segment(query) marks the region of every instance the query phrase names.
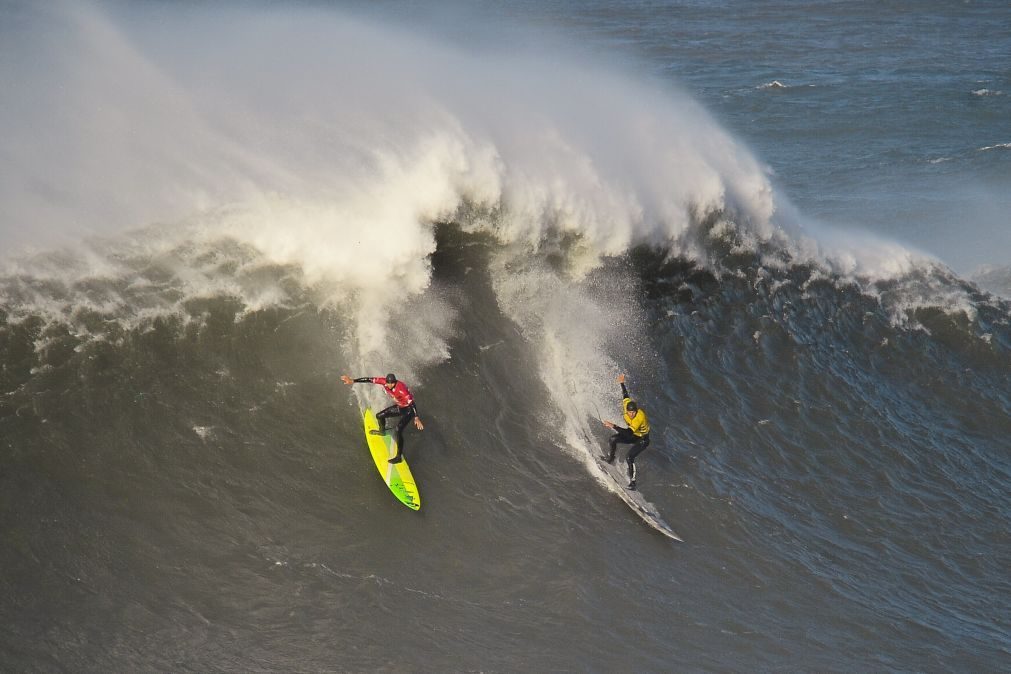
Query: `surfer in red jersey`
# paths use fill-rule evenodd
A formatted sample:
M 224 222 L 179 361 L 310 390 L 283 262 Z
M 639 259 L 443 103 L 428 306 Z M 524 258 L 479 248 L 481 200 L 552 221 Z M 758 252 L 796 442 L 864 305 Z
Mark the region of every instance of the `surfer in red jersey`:
M 382 377 L 362 377 L 353 379 L 348 375 L 342 375 L 341 380 L 348 385 L 355 383 L 371 383 L 383 386 L 387 393 L 394 399 L 395 403 L 376 414 L 376 418 L 379 424 L 379 429 L 370 432 L 374 434 L 381 434 L 386 432 L 385 421 L 387 417 L 396 416 L 401 417 L 396 429 L 397 454 L 388 461 L 392 463 L 397 463 L 403 460 L 403 430 L 412 419 L 417 430 L 423 430 L 424 426 L 418 416 L 414 398 L 407 386 L 392 373 Z

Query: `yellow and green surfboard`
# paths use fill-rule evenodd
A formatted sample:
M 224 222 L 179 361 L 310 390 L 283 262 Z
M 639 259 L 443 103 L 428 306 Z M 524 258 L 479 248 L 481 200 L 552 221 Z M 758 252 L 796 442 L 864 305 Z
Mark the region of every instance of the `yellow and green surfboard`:
M 394 464 L 389 463 L 389 459 L 396 455 L 397 451 L 396 440 L 392 431 L 379 435 L 375 435 L 370 432 L 379 428 L 374 412 L 369 408 L 365 408 L 363 415 L 365 434 L 373 459 L 379 472 L 392 493 L 405 505 L 413 510 L 420 510 L 420 496 L 406 459 Z

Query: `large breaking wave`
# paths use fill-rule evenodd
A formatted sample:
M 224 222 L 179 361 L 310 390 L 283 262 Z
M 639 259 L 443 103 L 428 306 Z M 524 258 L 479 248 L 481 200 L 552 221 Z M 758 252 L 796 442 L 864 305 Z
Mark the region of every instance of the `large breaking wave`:
M 639 248 L 712 278 L 746 279 L 756 296 L 820 284 L 873 297 L 892 324 L 924 328 L 921 316 L 959 316 L 977 339 L 1005 341 L 1003 309 L 928 257 L 866 233 L 843 232 L 805 221 L 775 189 L 765 168 L 687 96 L 664 83 L 645 81 L 566 49 L 516 55 L 451 48 L 416 35 L 320 9 L 167 8 L 72 3 L 10 10 L 2 77 L 23 94 L 1 113 L 5 180 L 0 183 L 5 237 L 10 243 L 56 233 L 73 235 L 57 253 L 22 254 L 9 259 L 2 284 L 8 323 L 39 314 L 82 338 L 101 337 L 109 324 L 140 330 L 162 314 L 201 320 L 186 308 L 202 297 L 234 297 L 248 312 L 306 302 L 338 310 L 345 324 L 342 348 L 349 361 L 364 370 L 385 369 L 391 361 L 408 377 L 451 356 L 451 340 L 467 322 L 466 307 L 431 282 L 438 227 L 450 225 L 497 242 L 490 266 L 497 304 L 535 347 L 537 370 L 560 408 L 579 390 L 595 405 L 604 405 L 606 383 L 632 353 L 647 354 L 652 348 L 641 332 L 640 281 L 626 273 L 607 283 L 592 272 Z M 580 417 L 564 409 L 573 443 L 586 434 Z M 693 297 L 697 286 L 681 280 L 670 290 Z M 978 324 L 980 305 L 996 316 Z M 653 285 L 656 267 L 639 274 Z
M 90 278 L 132 278 L 144 258 L 164 264 L 176 278 L 171 301 L 136 302 L 144 280 L 130 280 L 126 295 L 109 283 L 103 291 L 65 296 L 65 306 L 35 294 L 38 303 L 63 316 L 77 304 L 136 319 L 205 293 L 235 293 L 252 309 L 285 300 L 283 289 L 245 281 L 259 264 L 284 265 L 323 302 L 346 302 L 356 317 L 352 347 L 368 365 L 390 357 L 387 314 L 430 287 L 436 224 L 454 221 L 466 231 L 490 233 L 513 256 L 562 256 L 561 278 L 578 279 L 605 259 L 644 245 L 708 266 L 729 251 L 758 255 L 768 270 L 801 264 L 828 278 L 855 279 L 868 289 L 873 281 L 918 277 L 913 291 L 892 303 L 901 310 L 921 303 L 972 310 L 972 302 L 939 264 L 896 244 L 801 223 L 785 199 L 775 192 L 765 169 L 693 101 L 672 88 L 567 52 L 507 55 L 456 50 L 421 37 L 323 10 L 136 6 L 68 4 L 7 10 L 2 78 L 22 95 L 1 111 L 5 181 L 0 182 L 3 232 L 9 247 L 98 233 L 103 237 L 72 244 L 55 260 L 24 255 L 8 262 L 8 277 L 73 286 Z M 30 291 L 22 286 L 8 296 L 21 302 Z

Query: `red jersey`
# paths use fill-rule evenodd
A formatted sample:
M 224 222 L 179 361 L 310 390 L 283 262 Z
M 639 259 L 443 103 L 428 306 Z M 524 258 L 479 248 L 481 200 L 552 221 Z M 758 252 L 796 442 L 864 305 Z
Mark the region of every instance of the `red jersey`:
M 386 382 L 386 377 L 372 377 L 371 382 L 377 384 L 382 385 L 384 389 L 395 401 L 399 408 L 405 408 L 414 405 L 414 398 L 408 388 L 403 382 L 398 380 L 393 389 L 391 390 L 385 386 Z

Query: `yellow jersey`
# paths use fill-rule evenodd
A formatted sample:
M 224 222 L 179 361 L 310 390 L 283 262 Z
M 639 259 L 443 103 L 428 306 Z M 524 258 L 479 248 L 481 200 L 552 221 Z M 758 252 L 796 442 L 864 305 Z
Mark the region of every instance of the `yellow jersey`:
M 636 437 L 643 437 L 650 432 L 650 428 L 647 416 L 641 408 L 638 408 L 635 415 L 630 415 L 627 410 L 627 406 L 631 399 L 627 397 L 623 399 L 624 419 L 628 427 Z

